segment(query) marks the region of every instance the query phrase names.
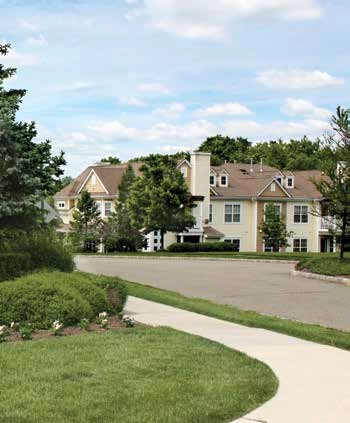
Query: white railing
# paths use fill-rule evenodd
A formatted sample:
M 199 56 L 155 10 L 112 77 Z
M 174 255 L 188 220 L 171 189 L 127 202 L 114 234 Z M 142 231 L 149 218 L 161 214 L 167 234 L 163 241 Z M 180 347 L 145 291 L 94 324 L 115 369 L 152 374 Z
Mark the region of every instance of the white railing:
M 337 227 L 336 222 L 334 218 L 330 216 L 323 216 L 322 218 L 321 216 L 320 229 L 327 230 L 335 230 Z

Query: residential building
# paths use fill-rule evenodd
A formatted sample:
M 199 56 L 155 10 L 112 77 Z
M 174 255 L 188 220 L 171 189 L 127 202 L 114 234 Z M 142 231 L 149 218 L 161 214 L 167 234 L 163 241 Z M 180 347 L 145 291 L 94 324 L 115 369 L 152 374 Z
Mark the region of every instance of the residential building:
M 322 178 L 323 174 L 319 171 L 284 171 L 261 164 L 242 164 L 226 163 L 220 166 L 210 166 L 211 153 L 193 152 L 189 160 L 180 160 L 177 167 L 183 175 L 196 205 L 192 210 L 196 220 L 195 226 L 179 234 L 167 233 L 162 247 L 158 230 L 148 235 L 148 250 L 152 251 L 164 248 L 174 242 L 200 242 L 223 241 L 232 243 L 237 251 L 271 251 L 270 245 L 265 245 L 262 234 L 259 228 L 264 217 L 264 210 L 267 204 L 273 203 L 285 221 L 287 230 L 293 233 L 286 251 L 305 252 L 330 252 L 336 249 L 337 238 L 334 233 L 335 226 L 331 218 L 327 217 L 323 199 L 312 181 Z M 107 219 L 113 209 L 113 204 L 118 192 L 118 187 L 127 165 L 97 164 L 88 168 L 74 181 L 55 196 L 55 204 L 64 224 L 63 229 L 67 231 L 76 202 L 82 190 L 88 190 L 99 206 L 103 218 Z M 135 171 L 138 175 L 141 163 L 133 163 Z M 315 211 L 325 213 L 321 218 Z

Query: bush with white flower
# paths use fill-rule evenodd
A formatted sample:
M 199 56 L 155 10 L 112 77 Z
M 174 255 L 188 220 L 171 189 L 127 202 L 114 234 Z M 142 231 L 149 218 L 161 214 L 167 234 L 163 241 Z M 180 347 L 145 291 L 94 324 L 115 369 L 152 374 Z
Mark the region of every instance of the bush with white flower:
M 0 343 L 5 341 L 8 336 L 9 336 L 9 331 L 6 325 L 0 325 Z
M 134 327 L 136 323 L 134 319 L 130 316 L 126 315 L 124 315 L 122 321 L 125 323 L 126 327 Z
M 52 330 L 55 336 L 61 336 L 64 326 L 59 320 L 55 320 L 52 325 Z
M 107 328 L 108 326 L 108 316 L 107 312 L 101 312 L 96 319 L 96 322 L 103 328 Z
M 19 327 L 19 333 L 22 339 L 25 340 L 31 340 L 32 338 L 33 329 L 30 323 L 28 323 L 24 325 Z
M 19 331 L 20 326 L 19 323 L 13 321 L 12 323 L 11 321 L 10 328 L 16 332 L 20 332 Z
M 79 323 L 79 326 L 81 330 L 83 330 L 87 331 L 89 329 L 89 325 L 90 323 L 88 319 L 87 318 L 83 318 Z

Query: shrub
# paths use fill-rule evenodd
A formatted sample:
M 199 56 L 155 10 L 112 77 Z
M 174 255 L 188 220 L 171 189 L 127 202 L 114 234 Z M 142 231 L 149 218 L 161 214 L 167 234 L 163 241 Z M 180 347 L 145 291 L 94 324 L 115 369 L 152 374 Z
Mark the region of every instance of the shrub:
M 189 243 L 183 242 L 185 243 L 174 243 L 169 246 L 168 249 L 169 252 L 232 252 L 236 250 L 233 244 L 226 242 L 209 242 L 193 243 Z
M 30 254 L 26 253 L 0 253 L 0 281 L 14 279 L 12 278 L 18 277 L 32 269 Z
M 83 319 L 93 320 L 98 313 L 105 311 L 113 314 L 121 311 L 125 303 L 127 294 L 125 287 L 118 279 L 94 276 L 80 273 L 47 272 L 49 273 L 35 273 L 10 282 L 3 282 L 0 286 L 0 323 L 9 325 L 12 321 L 21 323 L 21 325 L 31 323 L 35 328 L 46 329 L 51 327 L 53 321 L 57 320 L 66 326 L 78 324 Z
M 350 276 L 350 258 L 339 259 L 335 254 L 334 257 L 324 257 L 302 258 L 296 267 L 300 270 L 306 270 L 310 272 L 332 276 Z

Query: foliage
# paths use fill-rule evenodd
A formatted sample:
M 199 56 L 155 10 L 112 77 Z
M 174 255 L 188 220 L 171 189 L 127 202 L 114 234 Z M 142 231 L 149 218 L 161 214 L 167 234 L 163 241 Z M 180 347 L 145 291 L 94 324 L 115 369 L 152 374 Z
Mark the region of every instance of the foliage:
M 50 141 L 38 142 L 34 141 L 37 135 L 34 122 L 16 122 L 16 114 L 27 91 L 15 89 L 5 90 L 3 82 L 15 74 L 16 68 L 7 68 L 0 64 L 0 154 L 1 158 L 0 165 L 0 228 L 27 228 L 45 225 L 42 211 L 36 205 L 39 200 L 53 194 L 57 189 L 57 183 L 59 176 L 63 174 L 61 167 L 65 164 L 63 153 L 57 156 L 52 156 Z M 0 55 L 5 55 L 9 52 L 10 44 L 0 45 Z
M 0 253 L 0 281 L 12 279 L 26 273 L 32 269 L 31 259 L 29 253 Z
M 3 282 L 0 286 L 0 322 L 8 324 L 14 321 L 22 325 L 31 323 L 34 328 L 46 329 L 51 327 L 53 321 L 57 320 L 66 326 L 78 324 L 83 318 L 91 320 L 100 312 L 105 311 L 114 314 L 121 312 L 125 303 L 127 295 L 125 286 L 118 280 L 111 278 L 107 280 L 103 277 L 85 275 L 81 273 L 69 273 L 52 272 L 50 273 L 35 273 L 10 282 Z
M 329 160 L 324 162 L 324 171 L 328 178 L 323 178 L 320 180 L 314 180 L 315 185 L 325 199 L 325 204 L 327 211 L 327 215 L 332 217 L 332 223 L 334 223 L 341 234 L 340 251 L 340 257 L 343 258 L 344 254 L 346 240 L 350 233 L 350 112 L 338 107 L 336 114 L 332 118 L 332 125 L 333 133 L 325 136 L 324 143 L 329 148 Z M 313 210 L 314 214 L 318 215 L 322 215 L 322 210 Z
M 96 250 L 102 235 L 102 221 L 98 207 L 88 191 L 83 191 L 77 203 L 77 206 L 73 213 L 73 220 L 70 224 L 72 229 L 70 236 L 78 251 L 85 251 Z
M 23 325 L 19 327 L 19 331 L 20 337 L 24 340 L 31 340 L 32 338 L 33 329 L 32 325 L 28 323 L 28 324 Z
M 350 277 L 350 257 L 341 259 L 334 257 L 326 257 L 323 256 L 319 257 L 300 259 L 298 266 L 297 266 L 299 270 L 305 270 L 314 273 L 332 276 L 345 276 Z
M 107 163 L 115 165 L 117 164 L 121 164 L 121 160 L 117 157 L 113 156 L 108 156 L 110 157 L 103 158 L 99 161 L 102 163 Z
M 74 180 L 75 179 L 70 176 L 65 176 L 60 178 L 57 184 L 57 191 L 59 191 L 61 190 L 72 183 Z
M 265 246 L 270 246 L 273 252 L 278 252 L 282 248 L 289 246 L 288 241 L 288 237 L 292 236 L 293 232 L 288 232 L 286 229 L 286 224 L 284 218 L 280 214 L 275 204 L 269 202 L 266 206 L 264 214 L 264 218 L 260 225 L 259 229 L 262 233 L 265 244 Z
M 193 226 L 195 221 L 191 211 L 193 204 L 192 199 L 188 191 L 186 183 L 182 175 L 176 168 L 177 164 L 176 160 L 168 157 L 162 158 L 155 156 L 150 158 L 148 162 L 141 169 L 143 173 L 135 182 L 131 189 L 130 195 L 127 201 L 127 207 L 130 217 L 133 226 L 147 233 L 157 230 L 160 230 L 163 236 L 165 232 L 180 232 Z
M 209 242 L 193 243 L 186 242 L 182 243 L 174 243 L 170 245 L 166 250 L 173 253 L 180 252 L 232 252 L 236 250 L 233 244 L 226 242 Z
M 224 163 L 224 161 L 246 163 L 252 159 L 254 163 L 259 163 L 263 159 L 263 163 L 277 168 L 283 170 L 302 170 L 321 169 L 323 161 L 329 156 L 329 149 L 321 144 L 318 140 L 314 142 L 305 137 L 300 140 L 292 140 L 285 142 L 280 139 L 276 141 L 260 142 L 254 145 L 245 138 L 231 138 L 227 136 L 217 135 L 217 136 L 208 138 L 201 144 L 198 150 L 212 153 L 212 165 L 219 165 Z
M 118 197 L 115 204 L 115 211 L 109 219 L 107 226 L 107 234 L 105 237 L 105 252 L 122 251 L 136 251 L 145 246 L 145 238 L 141 231 L 132 224 L 126 204 L 129 197 L 131 188 L 136 179 L 135 173 L 131 165 L 129 164 L 123 176 L 119 186 Z

